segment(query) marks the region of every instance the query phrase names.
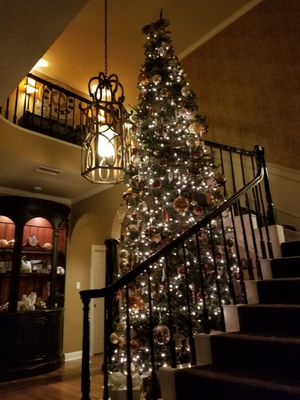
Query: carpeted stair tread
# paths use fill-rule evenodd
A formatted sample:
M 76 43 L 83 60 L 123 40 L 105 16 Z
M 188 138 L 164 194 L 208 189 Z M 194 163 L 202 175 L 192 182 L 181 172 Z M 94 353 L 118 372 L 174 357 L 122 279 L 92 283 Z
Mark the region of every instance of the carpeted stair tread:
M 218 366 L 224 366 L 251 371 L 252 370 L 258 372 L 271 374 L 280 378 L 284 376 L 291 377 L 298 380 L 300 385 L 300 378 L 298 368 L 300 356 L 300 337 L 296 337 L 292 338 L 287 336 L 271 336 L 258 334 L 234 332 L 215 335 L 211 337 L 211 344 L 213 363 Z
M 300 278 L 280 278 L 264 280 L 256 281 L 259 299 L 259 302 L 265 304 L 271 303 L 274 304 L 278 303 L 291 304 L 300 304 Z
M 213 364 L 176 370 L 176 400 L 196 399 L 203 400 L 300 400 L 300 253 L 300 240 L 281 244 L 281 258 L 270 260 L 273 279 L 256 281 L 259 304 L 242 304 L 237 306 L 240 328 L 240 332 L 220 333 L 210 337 L 211 349 Z
M 286 257 L 278 258 L 270 260 L 272 273 L 272 277 L 275 278 L 296 277 L 300 277 L 300 256 L 293 256 L 289 257 Z
M 238 312 L 241 331 L 280 334 L 295 336 L 300 335 L 300 304 L 248 304 L 246 305 L 242 305 L 238 307 Z
M 300 256 L 300 241 L 298 240 L 292 240 L 294 241 L 290 241 L 281 243 L 281 253 L 283 257 L 294 256 Z
M 272 379 L 269 375 L 264 376 L 260 373 L 251 372 L 246 372 L 240 369 L 222 368 L 212 365 L 181 369 L 176 372 L 176 400 L 187 400 L 187 391 L 190 399 L 221 400 L 252 400 L 256 398 L 258 400 L 300 400 L 300 385 L 289 378 L 278 381 Z

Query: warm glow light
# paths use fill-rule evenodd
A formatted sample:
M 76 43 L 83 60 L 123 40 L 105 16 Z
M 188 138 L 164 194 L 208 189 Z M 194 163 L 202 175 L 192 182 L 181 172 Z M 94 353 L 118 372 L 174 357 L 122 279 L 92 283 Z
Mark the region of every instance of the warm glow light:
M 97 150 L 98 153 L 100 157 L 105 158 L 109 164 L 112 164 L 115 156 L 115 149 L 112 140 L 115 136 L 115 132 L 107 127 L 108 126 L 102 126 L 100 131 L 104 133 L 99 133 L 98 137 Z
M 27 81 L 26 85 L 25 83 L 25 88 L 26 94 L 31 94 L 35 92 L 37 92 L 38 89 L 36 87 L 36 81 L 32 78 L 28 78 Z
M 44 68 L 48 66 L 49 65 L 48 61 L 43 58 L 41 58 L 34 66 L 32 69 L 33 70 L 35 70 L 39 68 Z

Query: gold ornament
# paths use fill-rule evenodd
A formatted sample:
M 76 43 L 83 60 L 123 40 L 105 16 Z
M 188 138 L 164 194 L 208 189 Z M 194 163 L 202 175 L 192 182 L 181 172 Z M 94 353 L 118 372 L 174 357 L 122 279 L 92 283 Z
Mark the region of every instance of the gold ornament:
M 142 72 L 139 74 L 138 81 L 141 85 L 145 85 L 149 83 L 150 79 L 149 81 L 149 77 L 147 73 L 143 72 Z
M 118 344 L 120 340 L 120 338 L 116 332 L 113 332 L 110 336 L 110 340 L 112 344 Z
M 138 206 L 139 213 L 140 212 L 146 212 L 148 209 L 147 203 L 144 201 L 142 201 Z
M 162 239 L 160 234 L 158 233 L 157 233 L 153 235 L 151 239 L 151 240 L 157 244 L 162 241 L 160 240 Z
M 129 232 L 136 233 L 140 230 L 139 229 L 138 226 L 134 224 L 130 224 L 128 227 Z
M 202 122 L 197 121 L 192 123 L 189 126 L 189 131 L 194 134 L 197 134 L 201 136 L 207 133 L 208 132 L 208 128 L 206 124 Z
M 162 79 L 161 75 L 157 74 L 153 75 L 151 78 L 152 82 L 156 85 L 159 85 Z
M 189 95 L 190 93 L 190 89 L 188 85 L 187 85 L 183 87 L 182 86 L 181 93 L 184 97 L 185 97 Z
M 215 178 L 216 182 L 220 185 L 225 185 L 226 181 L 226 177 L 221 173 L 220 173 L 218 174 L 217 174 Z
M 128 259 L 129 257 L 129 251 L 125 249 L 122 249 L 120 252 L 120 258 Z
M 169 215 L 167 209 L 163 209 L 162 212 L 162 219 L 163 223 L 168 223 L 169 219 Z

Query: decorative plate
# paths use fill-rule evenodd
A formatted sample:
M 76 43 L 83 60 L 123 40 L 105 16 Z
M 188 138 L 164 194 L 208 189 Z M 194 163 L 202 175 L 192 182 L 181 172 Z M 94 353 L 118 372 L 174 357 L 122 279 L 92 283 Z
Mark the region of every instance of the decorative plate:
M 34 247 L 38 245 L 38 238 L 34 235 L 32 235 L 28 237 L 28 244 L 33 247 Z

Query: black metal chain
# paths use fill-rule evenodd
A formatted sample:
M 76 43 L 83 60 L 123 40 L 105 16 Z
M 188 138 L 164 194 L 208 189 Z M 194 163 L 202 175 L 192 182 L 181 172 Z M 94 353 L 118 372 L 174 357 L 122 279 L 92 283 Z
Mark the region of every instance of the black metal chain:
M 104 0 L 104 55 L 105 67 L 104 71 L 106 76 L 108 72 L 108 45 L 107 47 L 108 41 L 108 30 L 107 26 L 108 14 L 107 0 Z

